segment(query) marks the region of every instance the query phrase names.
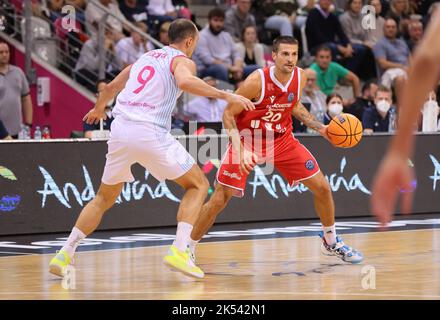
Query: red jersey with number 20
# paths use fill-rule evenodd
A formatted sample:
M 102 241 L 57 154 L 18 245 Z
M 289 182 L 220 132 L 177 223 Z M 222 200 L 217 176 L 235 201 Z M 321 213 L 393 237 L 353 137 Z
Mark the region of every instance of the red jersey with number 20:
M 284 87 L 274 76 L 275 66 L 258 69 L 260 74 L 262 86 L 259 100 L 255 102 L 255 110 L 248 111 L 244 111 L 236 117 L 237 128 L 241 131 L 244 129 L 250 129 L 253 131 L 261 130 L 263 138 L 268 131 L 272 131 L 277 138 L 286 134 L 291 135 L 292 131 L 292 110 L 300 98 L 301 70 L 299 67 L 295 67 L 289 80 Z

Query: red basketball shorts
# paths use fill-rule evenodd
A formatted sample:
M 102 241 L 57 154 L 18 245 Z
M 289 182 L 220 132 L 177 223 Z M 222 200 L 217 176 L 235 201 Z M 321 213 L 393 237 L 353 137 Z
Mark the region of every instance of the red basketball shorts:
M 319 173 L 320 170 L 317 161 L 307 148 L 303 145 L 292 135 L 287 134 L 281 138 L 274 141 L 272 148 L 267 152 L 260 152 L 254 148 L 245 145 L 245 149 L 253 151 L 258 157 L 257 166 L 266 163 L 266 169 L 268 163 L 272 164 L 270 167 L 276 168 L 291 186 L 300 181 L 308 179 Z M 248 175 L 244 172 L 240 173 L 239 158 L 233 149 L 230 142 L 223 157 L 216 177 L 217 182 L 223 185 L 233 188 L 235 191 L 234 196 L 243 197 Z

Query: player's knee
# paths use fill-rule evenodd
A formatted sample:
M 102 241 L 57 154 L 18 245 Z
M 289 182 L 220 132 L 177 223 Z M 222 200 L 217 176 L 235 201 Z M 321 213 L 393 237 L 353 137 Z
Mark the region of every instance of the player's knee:
M 233 196 L 225 188 L 221 187 L 217 189 L 215 193 L 210 200 L 211 204 L 211 205 L 215 210 L 212 211 L 217 212 L 218 212 L 224 209 L 231 198 Z
M 207 194 L 210 185 L 208 179 L 203 175 L 202 175 L 197 183 L 197 188 L 202 192 Z
M 327 180 L 323 181 L 317 186 L 317 187 L 315 192 L 321 197 L 326 197 L 331 196 L 332 191 L 330 185 Z
M 96 205 L 100 207 L 101 209 L 106 210 L 107 210 L 112 207 L 116 200 L 116 199 L 114 196 L 102 193 L 98 193 L 94 200 Z

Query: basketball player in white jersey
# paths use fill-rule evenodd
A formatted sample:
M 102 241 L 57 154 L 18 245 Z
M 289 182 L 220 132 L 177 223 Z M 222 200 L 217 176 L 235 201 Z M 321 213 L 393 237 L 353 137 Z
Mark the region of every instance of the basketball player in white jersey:
M 439 39 L 440 29 L 440 8 L 432 16 L 429 26 L 422 41 L 418 46 L 414 55 L 411 68 L 400 99 L 399 119 L 397 133 L 393 138 L 390 146 L 375 176 L 373 184 L 371 203 L 373 213 L 383 225 L 391 221 L 396 205 L 399 190 L 411 190 L 411 183 L 414 179 L 414 171 L 408 164 L 408 159 L 412 156 L 415 137 L 412 132 L 426 97 L 430 91 L 437 87 L 440 79 L 440 43 Z M 408 213 L 411 211 L 413 192 L 403 192 L 401 206 L 403 212 Z
M 199 37 L 197 28 L 190 20 L 178 19 L 171 24 L 169 30 L 170 46 L 148 52 L 142 56 L 132 65 L 123 70 L 101 93 L 95 106 L 83 119 L 88 123 L 97 123 L 105 117 L 104 107 L 119 92 L 113 112 L 115 118 L 111 127 L 111 137 L 108 143 L 108 152 L 101 185 L 95 198 L 84 207 L 66 243 L 51 261 L 49 268 L 51 273 L 60 276 L 64 275 L 68 266 L 72 264 L 75 251 L 81 240 L 93 232 L 98 226 L 104 213 L 114 204 L 122 189 L 124 183 L 134 181 L 131 171 L 132 164 L 138 163 L 145 167 L 159 182 L 168 179 L 174 181 L 185 189 L 185 194 L 181 200 L 177 215 L 178 224 L 176 238 L 164 260 L 166 264 L 186 274 L 201 278 L 204 272 L 196 266 L 189 253 L 188 244 L 193 225 L 197 221 L 202 204 L 206 197 L 209 184 L 206 178 L 191 156 L 179 142 L 170 134 L 171 124 L 171 113 L 180 94 L 185 91 L 198 95 L 226 100 L 230 103 L 239 103 L 247 109 L 254 109 L 253 104 L 246 98 L 216 89 L 195 76 L 195 63 L 189 59 L 195 48 Z

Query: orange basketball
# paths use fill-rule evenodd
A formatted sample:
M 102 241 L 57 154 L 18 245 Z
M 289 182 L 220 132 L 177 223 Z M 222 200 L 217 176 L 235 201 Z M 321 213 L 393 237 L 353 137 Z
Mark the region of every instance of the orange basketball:
M 362 137 L 363 127 L 362 129 L 362 124 L 358 118 L 353 115 L 345 113 L 340 114 L 340 115 L 333 117 L 329 124 L 327 132 L 330 139 L 333 145 L 337 147 L 345 148 L 349 148 L 353 147 L 358 144 Z

